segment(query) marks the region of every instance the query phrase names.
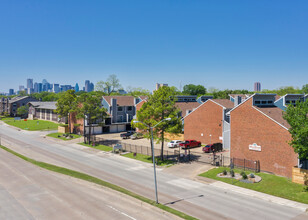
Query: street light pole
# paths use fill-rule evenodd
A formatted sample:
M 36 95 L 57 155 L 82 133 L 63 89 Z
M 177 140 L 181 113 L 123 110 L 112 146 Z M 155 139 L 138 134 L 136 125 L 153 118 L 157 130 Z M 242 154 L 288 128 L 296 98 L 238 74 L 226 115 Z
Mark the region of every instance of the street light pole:
M 156 204 L 158 204 L 158 200 L 157 185 L 156 172 L 155 157 L 154 150 L 153 135 L 153 127 L 150 127 L 151 137 L 152 153 L 153 166 L 154 170 L 154 178 L 155 188 L 155 192 Z
M 150 129 L 151 137 L 152 152 L 152 156 L 154 172 L 154 176 L 155 192 L 155 200 L 157 205 L 158 203 L 158 197 L 157 182 L 156 173 L 155 156 L 154 151 L 153 134 L 153 129 L 159 124 L 164 121 L 169 121 L 172 119 L 170 118 L 166 118 L 162 120 L 154 126 L 152 127 L 147 125 L 142 122 L 138 121 L 133 121 L 133 123 L 141 123 Z

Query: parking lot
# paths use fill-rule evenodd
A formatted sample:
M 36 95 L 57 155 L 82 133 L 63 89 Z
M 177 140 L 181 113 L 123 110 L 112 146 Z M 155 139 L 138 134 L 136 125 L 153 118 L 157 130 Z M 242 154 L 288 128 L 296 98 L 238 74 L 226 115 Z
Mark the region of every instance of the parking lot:
M 129 139 L 122 139 L 120 136 L 121 133 L 107 133 L 105 134 L 101 134 L 96 136 L 107 140 L 115 140 L 120 141 L 123 143 L 134 145 L 151 147 L 150 146 L 150 140 L 146 138 L 136 139 L 135 140 Z M 203 147 L 197 147 L 195 148 L 191 148 L 190 151 L 191 153 L 203 158 L 204 157 L 210 157 L 208 156 L 213 154 L 211 153 L 203 153 L 202 148 Z M 174 153 L 175 150 L 180 150 L 184 155 L 185 151 L 183 149 L 175 148 L 168 148 L 167 145 L 168 142 L 165 142 L 164 145 L 164 149 L 170 152 Z M 230 158 L 230 152 L 229 150 L 225 150 L 222 152 L 218 152 L 217 155 L 221 155 L 225 157 L 226 158 Z M 154 143 L 154 148 L 157 149 L 161 149 L 161 143 L 155 143 L 155 140 Z

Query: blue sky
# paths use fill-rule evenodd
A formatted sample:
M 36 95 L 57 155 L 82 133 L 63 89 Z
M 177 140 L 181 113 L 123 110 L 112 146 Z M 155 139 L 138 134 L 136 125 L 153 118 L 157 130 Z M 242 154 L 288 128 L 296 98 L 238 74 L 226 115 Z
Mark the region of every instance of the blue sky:
M 260 0 L 256 1 L 238 0 L 214 1 L 199 0 L 163 0 L 83 1 L 73 0 L 29 1 L 1 0 L 0 8 L 0 92 L 7 92 L 9 88 L 17 89 L 19 85 L 26 85 L 26 78 L 33 78 L 35 82 L 46 78 L 50 83 L 72 84 L 79 83 L 82 87 L 86 79 L 96 82 L 105 79 L 111 74 L 116 74 L 124 88 L 128 86 L 139 87 L 153 90 L 156 82 L 167 83 L 178 87 L 190 83 L 223 89 L 253 89 L 254 81 L 260 81 L 263 88 L 271 89 L 291 85 L 300 87 L 308 82 L 308 1 Z

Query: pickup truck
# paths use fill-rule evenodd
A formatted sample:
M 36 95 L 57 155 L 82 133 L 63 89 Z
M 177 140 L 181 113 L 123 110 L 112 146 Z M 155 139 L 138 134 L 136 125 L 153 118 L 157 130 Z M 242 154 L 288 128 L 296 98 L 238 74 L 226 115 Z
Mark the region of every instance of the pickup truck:
M 129 137 L 135 133 L 134 131 L 128 131 L 128 132 L 120 134 L 120 136 L 122 139 L 126 139 L 131 138 Z
M 184 140 L 186 141 L 180 144 L 180 145 L 182 149 L 187 149 L 195 147 L 199 147 L 201 146 L 201 142 L 200 141 L 192 140 Z

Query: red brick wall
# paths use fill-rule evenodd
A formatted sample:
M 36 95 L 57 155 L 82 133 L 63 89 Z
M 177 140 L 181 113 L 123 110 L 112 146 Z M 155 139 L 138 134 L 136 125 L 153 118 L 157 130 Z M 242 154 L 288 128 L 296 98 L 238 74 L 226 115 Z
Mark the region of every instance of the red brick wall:
M 260 160 L 260 170 L 271 172 L 281 176 L 292 177 L 292 167 L 297 164 L 297 156 L 294 152 L 292 147 L 287 144 L 291 140 L 291 136 L 289 132 L 278 124 L 252 107 L 252 99 L 250 99 L 236 109 L 231 112 L 231 151 L 230 153 L 231 157 L 253 160 Z M 249 150 L 249 145 L 255 143 L 261 147 L 261 152 Z
M 70 127 L 69 125 L 70 129 L 70 132 L 73 133 L 74 128 L 74 124 L 80 124 L 80 126 L 78 127 L 76 127 L 77 134 L 79 131 L 81 135 L 82 134 L 84 133 L 84 119 L 77 119 L 76 117 L 76 113 L 71 113 L 70 116 L 70 121 L 69 119 Z
M 188 115 L 184 120 L 184 137 L 187 141 L 187 139 L 194 139 L 199 141 L 203 144 L 207 144 L 214 143 L 223 143 L 218 137 L 222 137 L 223 125 L 222 119 L 223 115 L 223 108 L 212 101 L 208 101 L 193 112 Z M 210 134 L 212 135 L 211 140 L 210 139 Z M 203 136 L 200 134 L 203 133 Z

